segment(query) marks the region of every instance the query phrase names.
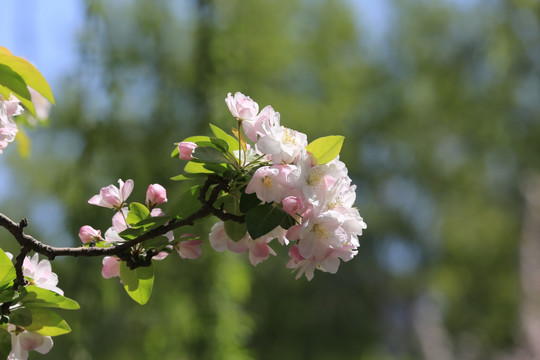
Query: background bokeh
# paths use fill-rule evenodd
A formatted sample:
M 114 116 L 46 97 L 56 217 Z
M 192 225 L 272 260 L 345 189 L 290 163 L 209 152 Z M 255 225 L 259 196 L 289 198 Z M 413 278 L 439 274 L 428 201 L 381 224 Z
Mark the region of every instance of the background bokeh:
M 32 155 L 24 160 L 12 146 L 0 158 L 0 211 L 14 219 L 29 218 L 28 232 L 52 245 L 76 246 L 78 229 L 87 223 L 104 230 L 110 226 L 110 213 L 86 203 L 101 187 L 129 177 L 136 182 L 133 198 L 144 198 L 147 184 L 156 182 L 166 186 L 171 204 L 186 185 L 168 180 L 181 172 L 182 161 L 169 158 L 173 143 L 194 134 L 209 133 L 208 122 L 227 128 L 234 124 L 223 101 L 228 92 L 240 91 L 281 113 L 282 124 L 308 134 L 309 139 L 335 134 L 347 136 L 341 155 L 357 188 L 357 206 L 368 225 L 357 258 L 341 265 L 337 275 L 318 272 L 312 281 L 298 280 L 285 268 L 287 249 L 276 249 L 278 255 L 253 268 L 244 255 L 214 253 L 206 242 L 202 258 L 190 261 L 171 256 L 158 265 L 153 298 L 142 308 L 127 297 L 117 280 L 102 280 L 99 259 L 57 259 L 53 265 L 66 295 L 79 301 L 83 310 L 64 314 L 74 332 L 55 339 L 55 348 L 45 357 L 53 359 L 389 359 L 540 359 L 540 251 L 536 242 L 540 240 L 536 176 L 540 163 L 540 3 L 532 0 L 357 0 L 181 0 L 141 0 L 64 2 L 59 13 L 44 9 L 42 1 L 10 1 L 5 14 L 13 37 L 5 45 L 17 55 L 42 59 L 45 76 L 54 71 L 53 88 L 57 101 L 47 126 L 27 130 L 32 141 Z M 1 247 L 16 252 L 15 242 L 1 229 Z M 210 223 L 193 229 L 206 238 Z M 35 52 L 17 53 L 16 46 Z M 57 24 L 68 24 L 71 33 Z

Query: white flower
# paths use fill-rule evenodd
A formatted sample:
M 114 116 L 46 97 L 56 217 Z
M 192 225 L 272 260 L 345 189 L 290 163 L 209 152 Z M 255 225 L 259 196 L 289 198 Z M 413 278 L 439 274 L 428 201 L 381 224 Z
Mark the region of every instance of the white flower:
M 45 259 L 39 261 L 39 257 L 37 253 L 30 257 L 25 257 L 23 264 L 23 276 L 31 278 L 31 284 L 35 285 L 41 288 L 47 289 L 55 292 L 63 296 L 63 291 L 56 286 L 58 283 L 58 276 L 52 271 L 51 266 L 49 261 Z
M 11 341 L 12 349 L 7 358 L 7 360 L 26 360 L 28 357 L 28 352 L 34 350 L 42 354 L 45 354 L 49 352 L 53 346 L 53 339 L 49 336 L 44 336 L 35 332 L 30 332 L 11 324 L 8 324 L 8 331 L 11 335 Z
M 296 162 L 296 160 L 302 151 L 305 151 L 305 147 L 307 146 L 307 136 L 300 132 L 279 125 L 277 126 L 269 126 L 266 130 L 265 134 L 259 139 L 256 145 L 258 151 L 270 155 L 271 159 L 274 164 L 288 163 L 291 164 Z

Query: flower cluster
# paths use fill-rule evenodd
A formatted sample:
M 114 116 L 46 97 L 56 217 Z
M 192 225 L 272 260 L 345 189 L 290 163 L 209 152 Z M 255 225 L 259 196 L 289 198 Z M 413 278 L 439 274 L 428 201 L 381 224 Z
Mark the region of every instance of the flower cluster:
M 166 189 L 159 184 L 152 184 L 147 188 L 145 205 L 133 202 L 129 207 L 127 201 L 134 188 L 134 181 L 130 179 L 125 181 L 118 179 L 119 186 L 111 185 L 101 188 L 100 192 L 89 199 L 88 203 L 98 206 L 113 209 L 115 213 L 112 218 L 112 226 L 108 228 L 103 237 L 100 230 L 95 229 L 89 225 L 85 225 L 80 228 L 79 237 L 84 245 L 91 246 L 99 245 L 106 247 L 115 245 L 127 241 L 122 237 L 122 233 L 138 227 L 137 222 L 147 220 L 140 215 L 146 213 L 146 218 L 165 218 L 166 214 L 158 207 L 167 201 Z M 194 234 L 184 234 L 175 240 L 172 230 L 164 235 L 168 242 L 160 247 L 152 248 L 153 253 L 152 260 L 162 260 L 166 258 L 174 247 L 181 258 L 194 259 L 201 255 L 200 245 L 203 243 Z M 102 276 L 107 279 L 120 276 L 120 269 L 121 259 L 116 256 L 105 256 L 102 261 Z M 138 248 L 139 255 L 147 255 L 146 249 Z
M 249 97 L 237 92 L 234 96 L 229 93 L 225 101 L 233 117 L 237 119 L 239 128 L 243 128 L 246 137 L 253 142 L 253 146 L 245 144 L 235 153 L 239 166 L 252 176 L 243 191 L 247 194 L 255 194 L 261 203 L 269 203 L 290 215 L 295 223 L 286 229 L 280 226 L 260 237 L 253 239 L 248 230 L 243 237 L 234 241 L 227 230 L 225 222 L 220 221 L 214 225 L 209 236 L 212 247 L 217 251 L 231 250 L 237 253 L 249 251 L 249 259 L 254 266 L 265 260 L 270 254 L 276 255 L 268 243 L 277 238 L 280 244 L 294 243 L 290 249 L 287 267 L 298 270 L 297 279 L 304 273 L 308 281 L 312 279 L 315 269 L 335 273 L 338 269 L 340 260 L 347 261 L 356 256 L 359 245 L 358 237 L 367 226 L 354 206 L 356 186 L 352 185 L 345 164 L 339 160 L 339 146 L 332 146 L 337 142 L 342 141 L 343 137 L 331 137 L 318 143 L 331 143 L 321 146 L 309 144 L 305 134 L 281 125 L 280 114 L 270 106 L 266 106 L 259 113 L 259 105 Z M 179 158 L 186 160 L 197 160 L 197 142 L 184 141 L 178 144 Z M 243 136 L 238 132 L 238 140 L 242 142 Z
M 35 331 L 30 331 L 19 325 L 7 323 L 7 330 L 11 336 L 11 351 L 8 356 L 8 359 L 22 359 L 24 360 L 28 358 L 28 353 L 33 350 L 43 354 L 48 353 L 53 346 L 53 341 L 51 336 L 47 336 Z M 39 261 L 39 254 L 35 254 L 31 257 L 25 257 L 23 264 L 23 274 L 27 281 L 26 286 L 35 286 L 39 288 L 49 290 L 63 296 L 63 291 L 57 287 L 58 281 L 57 275 L 53 272 L 49 261 L 44 259 Z M 10 311 L 15 311 L 16 309 L 31 308 L 28 302 L 24 299 L 20 302 L 11 303 Z M 5 254 L 11 259 L 12 255 L 8 253 Z
M 22 114 L 23 110 L 19 102 L 16 98 L 12 97 L 6 100 L 0 94 L 0 154 L 2 154 L 4 149 L 9 145 L 7 144 L 14 140 L 18 130 L 17 126 L 12 118 L 14 116 Z

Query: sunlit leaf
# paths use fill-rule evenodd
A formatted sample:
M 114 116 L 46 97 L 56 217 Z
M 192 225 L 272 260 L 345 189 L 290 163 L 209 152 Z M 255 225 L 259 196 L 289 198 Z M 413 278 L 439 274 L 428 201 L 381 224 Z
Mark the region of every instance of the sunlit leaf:
M 7 286 L 11 286 L 16 277 L 15 269 L 13 264 L 9 258 L 1 248 L 0 251 L 0 289 Z
M 136 202 L 134 202 L 129 204 L 129 212 L 127 216 L 127 221 L 128 225 L 132 226 L 147 218 L 150 216 L 150 212 L 147 207 L 143 204 Z
M 25 327 L 26 330 L 36 332 L 42 335 L 47 336 L 56 336 L 65 334 L 70 332 L 71 329 L 65 320 L 57 313 L 51 310 L 45 308 L 36 308 L 31 308 L 31 315 L 32 321 L 30 325 Z
M 306 148 L 307 151 L 311 152 L 316 159 L 318 164 L 321 165 L 325 164 L 331 161 L 336 158 L 339 154 L 344 140 L 344 136 L 325 136 L 317 139 L 310 143 Z
M 0 61 L 0 93 L 4 98 L 8 99 L 10 96 L 12 94 L 17 97 L 20 102 L 35 116 L 35 109 L 31 101 L 31 96 L 26 83 L 22 76 L 9 67 L 5 65 Z M 4 56 L 0 55 L 0 59 Z
M 50 290 L 45 289 L 38 287 L 34 285 L 29 285 L 25 287 L 26 293 L 20 303 L 29 308 L 35 307 L 39 307 L 58 308 L 70 310 L 76 310 L 80 308 L 79 304 L 75 301 L 57 293 Z
M 239 141 L 218 127 L 210 123 L 210 127 L 214 135 L 218 138 L 223 140 L 227 142 L 230 151 L 235 151 L 239 149 Z
M 0 63 L 9 67 L 23 78 L 25 83 L 39 93 L 53 104 L 55 103 L 53 95 L 49 85 L 43 76 L 30 62 L 20 57 L 0 53 Z
M 120 266 L 120 276 L 125 290 L 132 299 L 141 305 L 146 304 L 150 297 L 152 291 L 154 276 L 153 265 L 146 267 L 140 267 L 133 270 L 128 268 L 125 262 L 122 262 Z

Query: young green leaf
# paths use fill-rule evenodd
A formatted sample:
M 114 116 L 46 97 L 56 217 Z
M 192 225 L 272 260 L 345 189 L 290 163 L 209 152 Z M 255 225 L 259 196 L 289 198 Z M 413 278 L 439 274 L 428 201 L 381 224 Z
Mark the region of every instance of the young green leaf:
M 56 336 L 65 334 L 70 332 L 71 329 L 65 320 L 57 313 L 51 310 L 44 308 L 31 308 L 31 315 L 32 321 L 30 325 L 24 327 L 28 331 L 33 331 L 45 336 Z
M 123 261 L 120 266 L 120 275 L 124 288 L 129 296 L 135 301 L 141 305 L 146 304 L 150 297 L 153 286 L 154 276 L 153 265 L 146 267 L 140 267 L 133 270 L 129 269 Z
M 5 288 L 3 287 L 11 286 L 16 277 L 15 269 L 13 264 L 2 249 L 0 249 L 0 288 Z
M 222 151 L 212 147 L 197 147 L 192 154 L 193 158 L 195 158 L 203 162 L 208 163 L 218 164 L 223 163 L 229 163 L 230 159 L 225 156 Z
M 249 194 L 245 194 L 247 193 L 243 192 L 240 199 L 240 204 L 239 208 L 242 213 L 246 213 L 247 212 L 253 208 L 261 204 L 261 200 L 259 199 L 255 193 Z
M 209 123 L 211 130 L 216 137 L 223 140 L 227 142 L 230 151 L 234 151 L 238 150 L 239 146 L 238 140 L 224 131 L 218 127 L 212 124 L 210 124 Z
M 0 93 L 4 98 L 8 99 L 11 93 L 18 98 L 25 107 L 35 116 L 35 110 L 33 105 L 31 101 L 31 96 L 26 84 L 23 78 L 19 74 L 9 67 L 4 64 L 0 61 Z M 2 58 L 2 55 L 0 55 L 0 59 Z
M 76 310 L 80 308 L 79 304 L 75 301 L 57 293 L 49 290 L 38 287 L 34 285 L 29 285 L 25 287 L 26 291 L 25 295 L 20 302 L 26 307 L 29 308 L 39 307 L 56 308 L 71 310 Z
M 342 146 L 344 140 L 344 136 L 327 136 L 316 139 L 306 146 L 306 150 L 312 153 L 315 158 L 316 158 L 319 165 L 325 164 L 333 160 L 338 156 Z
M 170 220 L 169 216 L 159 216 L 154 217 L 150 217 L 142 220 L 136 223 L 131 225 L 133 229 L 137 229 L 141 228 L 146 232 L 165 224 L 166 222 Z
M 141 221 L 150 217 L 150 212 L 147 207 L 143 204 L 136 202 L 134 202 L 129 205 L 129 212 L 127 216 L 127 223 L 131 226 L 133 226 Z
M 4 54 L 0 54 L 0 63 L 9 67 L 23 78 L 25 83 L 39 93 L 53 104 L 55 103 L 53 95 L 48 83 L 40 72 L 28 61 L 20 57 Z

